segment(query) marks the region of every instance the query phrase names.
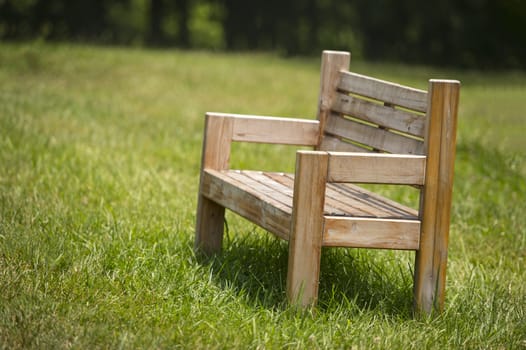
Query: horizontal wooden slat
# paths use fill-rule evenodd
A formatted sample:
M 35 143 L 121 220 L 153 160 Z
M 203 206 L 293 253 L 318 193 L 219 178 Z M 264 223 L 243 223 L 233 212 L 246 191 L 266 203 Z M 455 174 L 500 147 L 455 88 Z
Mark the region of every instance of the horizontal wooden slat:
M 336 217 L 326 216 L 325 220 L 323 242 L 323 246 L 344 247 L 355 247 L 410 250 L 417 250 L 419 247 L 420 225 L 420 221 L 415 220 L 375 219 L 366 218 Z
M 288 240 L 290 227 L 291 213 L 291 208 L 267 195 L 250 188 L 245 184 L 235 180 L 220 171 L 208 170 L 203 171 L 202 180 L 201 194 L 227 208 L 228 208 L 281 238 Z
M 329 152 L 328 182 L 335 182 L 375 183 L 392 184 L 424 185 L 424 180 L 426 156 L 410 155 L 367 153 L 355 153 Z
M 343 195 L 346 199 L 346 200 L 353 209 L 348 212 L 350 216 L 392 219 L 405 219 L 412 220 L 418 218 L 418 211 L 400 204 L 394 201 L 367 190 L 357 185 L 348 183 L 328 183 L 327 188 L 327 192 L 330 189 Z M 355 214 L 358 210 L 366 212 L 369 214 Z
M 340 81 L 338 89 L 351 93 L 390 103 L 394 105 L 421 112 L 426 112 L 427 108 L 427 92 L 423 90 L 415 89 L 398 84 L 365 76 L 347 71 L 342 71 L 340 77 Z
M 367 148 L 363 148 L 358 145 L 354 144 L 330 135 L 325 134 L 318 148 L 320 150 L 328 151 L 349 152 L 373 152 Z
M 267 183 L 268 186 L 272 188 L 278 193 L 276 198 L 285 195 L 290 198 L 288 198 L 289 203 L 292 203 L 293 195 L 294 182 L 294 178 L 291 174 L 290 177 L 286 174 L 280 173 L 260 173 L 252 171 L 242 171 L 252 178 L 258 179 L 259 181 Z M 332 201 L 326 196 L 325 205 L 325 212 L 336 212 L 342 215 L 346 213 L 339 209 L 337 204 Z
M 294 177 L 292 174 L 274 173 L 264 173 L 264 176 L 267 177 L 276 184 L 275 187 L 278 188 L 277 186 L 284 186 L 289 190 L 283 191 L 290 195 L 290 200 L 292 204 L 293 189 L 294 185 Z M 336 213 L 336 215 L 345 215 L 349 213 L 350 208 L 341 202 L 339 202 L 330 197 L 328 192 L 331 191 L 327 189 L 325 201 L 324 213 Z M 348 197 L 346 201 L 349 201 Z
M 238 141 L 264 143 L 286 144 L 293 145 L 313 146 L 317 144 L 319 132 L 319 122 L 315 120 L 257 116 L 231 114 L 208 112 L 207 116 L 226 118 L 233 120 L 233 130 L 232 141 Z
M 273 173 L 264 173 L 252 171 L 240 171 L 236 170 L 220 171 L 206 169 L 203 173 L 201 194 L 210 199 L 248 219 L 283 239 L 288 241 L 292 211 L 292 190 L 294 186 L 294 178 L 293 174 Z M 372 219 L 379 218 L 387 220 L 398 219 L 412 221 L 418 218 L 418 213 L 414 210 L 355 185 L 339 183 L 328 183 L 326 189 L 324 214 L 329 217 L 337 216 L 339 218 L 347 217 Z
M 285 186 L 279 186 L 279 184 L 265 176 L 264 173 L 257 171 L 249 171 L 231 170 L 227 172 L 229 177 L 251 188 L 255 192 L 262 194 L 266 197 L 269 197 L 285 206 L 285 210 L 288 212 L 292 210 L 292 201 L 293 191 Z
M 425 120 L 425 116 L 388 106 L 383 105 L 358 98 L 342 93 L 338 93 L 333 100 L 332 110 L 382 126 L 389 129 L 393 129 L 420 137 L 424 137 Z
M 393 218 L 414 219 L 418 218 L 418 212 L 411 208 L 405 206 L 367 190 L 359 186 L 348 183 L 328 183 L 326 190 L 326 205 L 324 211 L 324 215 L 336 215 L 340 216 L 345 215 L 361 217 Z M 265 175 L 278 182 L 292 189 L 294 184 L 294 178 L 293 174 L 265 173 Z
M 407 154 L 423 154 L 423 142 L 419 140 L 407 137 L 371 126 L 359 123 L 339 116 L 335 114 L 331 114 L 327 121 L 324 132 L 355 141 L 359 143 L 367 145 L 379 150 L 392 153 Z

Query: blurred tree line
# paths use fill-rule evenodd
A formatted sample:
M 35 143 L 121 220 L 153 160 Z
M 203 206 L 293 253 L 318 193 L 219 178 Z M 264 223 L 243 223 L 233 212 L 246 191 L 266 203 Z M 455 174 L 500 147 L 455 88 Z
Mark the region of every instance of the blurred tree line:
M 115 44 L 226 50 L 275 50 L 287 55 L 303 55 L 318 54 L 323 49 L 344 49 L 369 59 L 388 60 L 469 67 L 526 68 L 526 0 L 351 0 L 345 1 L 325 0 L 56 0 L 0 0 L 0 40 L 19 40 L 76 41 Z

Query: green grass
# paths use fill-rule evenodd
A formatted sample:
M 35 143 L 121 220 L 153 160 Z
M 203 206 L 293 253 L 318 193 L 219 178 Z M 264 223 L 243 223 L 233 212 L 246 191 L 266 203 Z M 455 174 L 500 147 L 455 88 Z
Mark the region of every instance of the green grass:
M 192 252 L 195 212 L 204 112 L 208 110 L 314 118 L 318 89 L 319 60 L 284 60 L 268 54 L 220 54 L 67 46 L 0 44 L 0 319 L 0 348 L 361 348 L 501 348 L 526 349 L 526 137 L 526 74 L 518 72 L 490 73 L 451 71 L 429 68 L 353 62 L 353 70 L 426 88 L 427 77 L 462 79 L 459 130 L 445 312 L 432 320 L 414 320 L 411 316 L 412 252 L 329 249 L 323 251 L 319 307 L 314 312 L 300 313 L 287 306 L 284 293 L 287 255 L 286 245 L 243 220 L 229 214 L 223 254 L 212 261 L 199 262 Z M 235 145 L 232 164 L 239 167 L 292 170 L 295 151 L 293 147 Z M 389 194 L 410 201 L 403 192 L 386 190 Z

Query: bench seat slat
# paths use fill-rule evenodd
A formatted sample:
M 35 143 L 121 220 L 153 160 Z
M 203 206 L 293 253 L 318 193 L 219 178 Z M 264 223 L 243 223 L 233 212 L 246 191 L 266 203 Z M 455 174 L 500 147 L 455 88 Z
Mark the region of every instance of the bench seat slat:
M 272 197 L 262 193 L 256 188 L 250 187 L 243 183 L 238 181 L 228 174 L 220 171 L 210 170 L 204 170 L 202 176 L 201 194 L 206 197 L 235 212 L 281 238 L 288 240 L 292 208 L 277 201 Z
M 418 212 L 414 209 L 402 205 L 396 202 L 356 185 L 348 183 L 328 183 L 326 189 L 326 204 L 324 214 L 329 215 L 335 215 L 377 218 L 401 218 L 410 220 L 418 217 Z M 275 181 L 284 184 L 292 189 L 294 185 L 294 175 L 287 173 L 264 173 Z M 333 211 L 331 206 L 337 209 Z M 327 203 L 332 204 L 329 207 Z
M 353 212 L 353 215 L 365 216 L 366 217 L 375 215 L 370 211 L 364 211 L 357 207 L 355 202 L 352 206 L 347 195 L 342 195 L 335 191 L 333 187 L 329 185 L 326 189 L 326 194 L 324 212 L 328 214 L 341 216 L 348 215 Z M 272 174 L 270 173 L 266 175 L 270 177 L 275 181 L 288 186 L 291 190 L 294 186 L 294 178 L 292 174 Z M 377 212 L 376 214 L 381 214 Z
M 231 170 L 221 171 L 205 169 L 203 173 L 202 195 L 228 208 L 242 216 L 252 221 L 281 238 L 288 240 L 292 211 L 294 175 L 290 174 Z M 372 219 L 379 218 L 383 220 L 392 220 L 396 219 L 409 220 L 418 220 L 417 212 L 413 209 L 404 206 L 352 184 L 328 183 L 326 193 L 326 204 L 324 210 L 325 215 L 339 218 L 358 217 Z M 329 242 L 328 245 L 335 245 L 339 238 Z
M 359 186 L 347 183 L 332 183 L 327 185 L 327 190 L 335 191 L 344 197 L 347 201 L 352 197 L 352 202 L 353 211 L 350 211 L 351 215 L 355 216 L 375 218 L 393 218 L 414 219 L 418 217 L 417 211 L 411 208 L 402 205 L 396 202 L 365 189 Z M 368 213 L 364 215 L 355 214 L 354 210 L 361 210 Z

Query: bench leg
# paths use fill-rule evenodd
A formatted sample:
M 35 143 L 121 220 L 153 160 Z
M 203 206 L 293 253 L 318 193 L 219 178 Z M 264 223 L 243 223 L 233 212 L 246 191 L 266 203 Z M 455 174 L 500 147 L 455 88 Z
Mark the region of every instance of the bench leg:
M 291 234 L 289 245 L 288 275 L 287 280 L 287 295 L 289 302 L 303 307 L 315 304 L 317 300 L 320 269 L 321 241 L 318 237 L 321 231 L 305 229 L 300 232 L 296 231 Z
M 447 260 L 447 240 L 445 243 L 443 239 L 439 239 L 440 241 L 432 252 L 417 252 L 415 268 L 414 305 L 414 309 L 417 314 L 425 314 L 429 315 L 443 310 L 445 295 L 446 270 Z
M 425 143 L 427 157 L 425 182 L 421 202 L 421 216 L 422 224 L 419 250 L 416 255 L 414 297 L 414 309 L 417 314 L 429 314 L 442 312 L 444 306 L 447 258 L 454 169 L 457 115 L 460 83 L 455 81 L 431 80 L 429 84 L 428 95 L 429 104 L 427 117 L 428 121 Z
M 323 227 L 323 215 L 328 157 L 327 153 L 317 152 L 300 151 L 297 155 L 291 230 L 289 241 L 289 252 L 287 286 L 287 294 L 289 302 L 303 306 L 313 305 L 317 302 Z
M 196 220 L 195 250 L 208 256 L 220 253 L 222 245 L 223 235 L 225 208 L 203 196 L 201 191 L 202 181 L 202 172 L 201 177 Z M 201 171 L 207 168 L 218 170 L 227 169 L 229 162 L 233 125 L 233 119 L 212 115 L 207 113 L 205 121 L 205 136 L 203 140 L 203 146 Z
M 198 201 L 198 205 L 196 221 L 195 250 L 208 256 L 220 253 L 222 246 L 224 223 L 224 218 L 225 208 L 218 204 L 201 195 L 200 194 Z

